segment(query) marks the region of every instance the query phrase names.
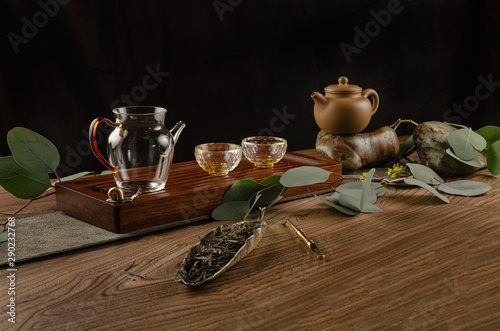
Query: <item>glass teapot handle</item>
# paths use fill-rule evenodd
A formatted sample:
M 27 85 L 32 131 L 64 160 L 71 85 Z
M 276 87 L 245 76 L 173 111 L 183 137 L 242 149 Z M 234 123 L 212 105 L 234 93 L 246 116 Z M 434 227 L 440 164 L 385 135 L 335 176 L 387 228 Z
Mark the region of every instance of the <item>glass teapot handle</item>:
M 116 123 L 106 118 L 102 117 L 97 117 L 99 118 L 94 119 L 89 128 L 89 141 L 91 149 L 96 157 L 100 160 L 101 163 L 114 173 L 118 173 L 118 169 L 109 163 L 102 155 L 99 151 L 96 141 L 96 134 L 97 128 L 100 122 L 103 122 L 112 127 L 116 127 L 121 128 L 123 123 Z

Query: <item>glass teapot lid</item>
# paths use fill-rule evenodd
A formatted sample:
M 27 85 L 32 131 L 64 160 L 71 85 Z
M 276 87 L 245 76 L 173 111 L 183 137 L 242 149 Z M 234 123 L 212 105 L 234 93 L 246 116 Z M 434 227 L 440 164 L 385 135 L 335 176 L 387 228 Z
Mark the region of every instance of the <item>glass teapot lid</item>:
M 339 84 L 333 84 L 328 86 L 324 89 L 326 93 L 361 93 L 362 89 L 362 88 L 356 85 L 348 84 L 348 78 L 344 76 L 341 76 L 338 80 Z

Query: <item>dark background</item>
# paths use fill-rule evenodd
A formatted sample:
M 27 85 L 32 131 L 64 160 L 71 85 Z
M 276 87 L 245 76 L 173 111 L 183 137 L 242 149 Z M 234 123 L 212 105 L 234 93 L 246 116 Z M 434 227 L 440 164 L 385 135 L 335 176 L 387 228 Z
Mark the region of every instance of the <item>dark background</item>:
M 486 124 L 500 125 L 499 101 L 500 87 L 473 107 L 473 111 L 453 112 L 453 104 L 461 105 L 468 96 L 474 98 L 479 76 L 500 82 L 499 7 L 493 0 L 400 0 L 398 14 L 391 15 L 391 21 L 347 60 L 340 47 L 342 41 L 355 47 L 356 27 L 364 31 L 367 23 L 375 21 L 372 11 L 380 12 L 396 1 L 285 0 L 267 1 L 234 0 L 200 1 L 117 1 L 43 0 L 2 0 L 0 4 L 0 156 L 10 155 L 6 140 L 6 133 L 15 126 L 27 127 L 43 135 L 55 143 L 61 154 L 61 175 L 84 170 L 105 170 L 90 152 L 86 132 L 90 123 L 97 115 L 112 118 L 111 108 L 123 105 L 122 96 L 136 92 L 129 100 L 138 104 L 162 106 L 168 109 L 166 126 L 171 127 L 180 119 L 188 124 L 176 146 L 174 163 L 192 159 L 195 144 L 214 141 L 239 143 L 243 137 L 270 131 L 289 140 L 289 150 L 313 148 L 318 128 L 314 122 L 311 94 L 337 82 L 338 76 L 345 75 L 354 84 L 375 89 L 380 97 L 380 107 L 366 130 L 370 131 L 404 117 L 415 121 L 444 120 L 465 124 L 476 129 Z M 138 93 L 149 68 L 161 71 L 160 82 L 144 94 Z M 398 133 L 411 133 L 411 125 L 405 125 Z M 34 33 L 26 25 L 38 23 Z M 288 114 L 284 122 L 278 114 Z

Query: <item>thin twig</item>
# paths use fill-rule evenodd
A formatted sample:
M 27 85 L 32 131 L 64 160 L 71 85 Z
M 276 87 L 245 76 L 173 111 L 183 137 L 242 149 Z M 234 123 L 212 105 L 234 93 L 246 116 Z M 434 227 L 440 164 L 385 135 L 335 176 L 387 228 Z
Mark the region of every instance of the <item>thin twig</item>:
M 138 273 L 130 272 L 131 271 L 127 272 L 131 275 L 136 276 L 142 278 L 146 280 L 148 280 L 150 279 L 146 276 Z

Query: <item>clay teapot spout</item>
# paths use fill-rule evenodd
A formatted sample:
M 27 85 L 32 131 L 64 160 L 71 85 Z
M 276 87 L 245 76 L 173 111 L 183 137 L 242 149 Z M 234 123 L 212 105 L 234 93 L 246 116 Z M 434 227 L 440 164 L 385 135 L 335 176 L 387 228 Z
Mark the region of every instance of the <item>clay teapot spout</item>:
M 314 101 L 316 105 L 321 106 L 325 106 L 328 102 L 326 98 L 321 93 L 317 92 L 313 92 L 311 95 L 311 97 Z

